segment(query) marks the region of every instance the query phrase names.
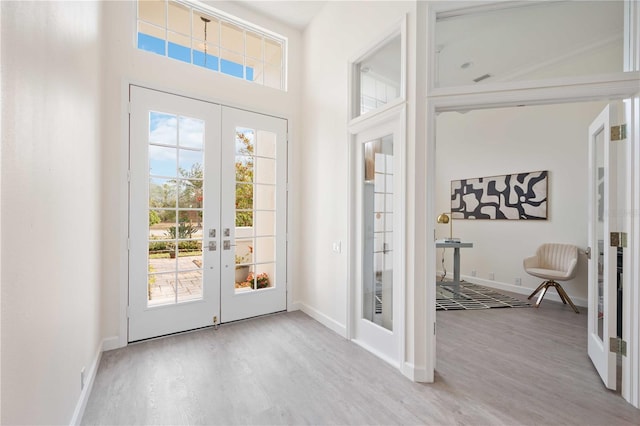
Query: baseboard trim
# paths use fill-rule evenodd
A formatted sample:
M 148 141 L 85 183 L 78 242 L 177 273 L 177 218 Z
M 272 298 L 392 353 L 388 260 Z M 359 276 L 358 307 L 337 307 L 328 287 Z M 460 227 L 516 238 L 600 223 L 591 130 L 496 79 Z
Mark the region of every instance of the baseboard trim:
M 117 342 L 117 337 L 113 338 L 102 339 L 96 350 L 96 354 L 92 363 L 86 375 L 86 379 L 84 387 L 81 392 L 69 425 L 75 426 L 81 424 L 82 419 L 94 382 L 101 359 L 104 348 L 108 345 L 107 341 L 111 341 L 115 338 Z
M 513 284 L 504 283 L 495 281 L 482 279 L 477 277 L 465 275 L 461 275 L 462 280 L 487 287 L 511 292 L 528 296 L 532 293 L 535 288 L 531 288 L 513 285 Z M 573 296 L 570 293 L 569 296 L 575 305 L 585 308 L 589 305 L 586 299 Z M 545 294 L 544 299 L 551 300 L 562 303 L 562 301 L 556 291 L 549 291 Z
M 301 310 L 301 302 L 294 302 L 290 304 L 289 304 L 287 308 L 287 311 L 290 312 Z
M 414 382 L 429 383 L 434 383 L 434 377 L 432 376 L 430 377 L 425 368 L 418 368 L 412 363 L 405 362 L 401 369 L 402 374 L 406 377 Z
M 399 363 L 395 360 L 392 359 L 363 342 L 356 339 L 351 339 L 351 341 L 382 360 L 386 362 L 392 366 L 401 370 Z
M 120 345 L 119 337 L 117 336 L 113 336 L 108 338 L 103 339 L 102 344 L 102 350 L 103 352 L 116 349 L 117 349 L 123 346 Z
M 294 302 L 293 305 L 298 307 L 298 309 L 305 313 L 323 325 L 345 338 L 347 338 L 347 331 L 346 326 L 338 322 L 317 310 L 302 302 Z

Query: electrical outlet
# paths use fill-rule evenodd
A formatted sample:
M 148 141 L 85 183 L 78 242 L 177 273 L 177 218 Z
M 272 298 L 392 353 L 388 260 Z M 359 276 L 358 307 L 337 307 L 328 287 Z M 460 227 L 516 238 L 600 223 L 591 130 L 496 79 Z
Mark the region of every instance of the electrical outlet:
M 522 285 L 521 278 L 515 278 L 515 285 L 520 286 Z
M 471 276 L 474 277 L 478 276 L 477 275 L 477 271 L 476 270 L 472 270 L 471 272 Z
M 83 390 L 85 385 L 85 368 L 84 366 L 81 370 L 80 374 L 81 384 L 81 390 Z
M 494 279 L 495 281 L 495 276 L 494 272 L 489 272 L 488 277 L 488 279 L 493 281 Z

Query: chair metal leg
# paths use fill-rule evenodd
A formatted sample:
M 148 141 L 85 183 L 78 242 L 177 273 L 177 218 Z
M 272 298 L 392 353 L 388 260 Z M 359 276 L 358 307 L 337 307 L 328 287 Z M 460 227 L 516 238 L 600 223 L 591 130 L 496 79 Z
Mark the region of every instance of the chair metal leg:
M 546 283 L 545 283 L 544 287 L 541 291 L 535 304 L 535 307 L 538 308 L 549 286 L 548 282 Z
M 561 297 L 564 297 L 569 304 L 575 312 L 575 313 L 579 314 L 579 311 L 571 300 L 566 292 L 560 285 L 561 284 L 556 284 L 556 288 Z
M 551 284 L 555 287 L 562 302 L 562 303 L 566 305 L 567 303 L 565 296 L 567 294 L 562 291 L 560 291 L 560 286 L 557 282 L 553 281 Z
M 528 297 L 528 299 L 530 299 L 547 284 L 547 281 L 543 281 Z

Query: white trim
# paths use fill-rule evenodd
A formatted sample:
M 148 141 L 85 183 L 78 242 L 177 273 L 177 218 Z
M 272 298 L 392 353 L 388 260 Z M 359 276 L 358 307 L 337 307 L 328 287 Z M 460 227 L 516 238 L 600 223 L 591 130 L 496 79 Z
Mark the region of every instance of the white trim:
M 435 103 L 438 112 L 447 111 L 466 111 L 474 109 L 503 107 L 510 106 L 547 104 L 556 103 L 575 102 L 628 97 L 633 95 L 638 89 L 640 78 L 640 72 L 630 72 L 610 75 L 605 78 L 568 78 L 549 80 L 526 84 L 515 82 L 477 86 L 461 87 L 431 90 L 428 99 Z
M 435 106 L 427 101 L 425 122 L 426 130 L 426 147 L 424 160 L 426 167 L 426 203 L 425 218 L 427 231 L 425 240 L 426 248 L 426 258 L 420 259 L 426 263 L 426 284 L 425 313 L 426 317 L 425 342 L 426 349 L 425 370 L 428 382 L 433 382 L 435 378 L 437 334 L 436 319 L 436 275 L 429 272 L 436 270 L 436 262 L 437 252 L 435 244 L 436 227 L 436 212 L 435 201 L 436 159 L 435 151 L 436 137 L 436 130 L 435 125 L 436 115 Z
M 630 177 L 630 184 L 626 192 L 632 196 L 626 209 L 631 213 L 628 222 L 628 248 L 625 252 L 624 264 L 625 268 L 623 272 L 624 280 L 623 313 L 623 338 L 627 343 L 627 356 L 622 358 L 624 373 L 622 383 L 622 396 L 636 408 L 640 408 L 640 289 L 638 285 L 640 278 L 640 264 L 637 260 L 640 255 L 640 196 L 637 195 L 640 188 L 640 94 L 637 94 L 626 106 L 627 113 L 634 118 L 631 123 L 627 122 L 628 166 L 627 172 Z
M 429 380 L 429 377 L 425 368 L 418 368 L 412 363 L 404 362 L 401 368 L 402 374 L 409 379 L 415 382 L 433 382 L 433 379 Z
M 369 352 L 386 362 L 396 368 L 401 369 L 401 365 L 398 360 L 393 360 L 395 359 L 390 358 L 375 348 L 369 345 L 362 341 L 355 339 L 351 339 L 351 341 L 359 346 Z
M 85 377 L 85 382 L 75 407 L 74 412 L 69 424 L 72 425 L 81 425 L 82 419 L 87 403 L 89 399 L 94 382 L 98 370 L 105 345 L 107 345 L 106 341 L 115 338 L 109 338 L 101 341 L 96 349 L 94 359 Z
M 121 347 L 120 345 L 119 347 L 119 337 L 117 336 L 112 336 L 110 337 L 104 338 L 102 342 L 102 351 L 104 352 L 117 349 Z
M 316 309 L 302 302 L 296 302 L 295 305 L 303 312 L 326 327 L 338 334 L 342 337 L 346 338 L 347 334 L 347 327 Z
M 121 126 L 121 149 L 120 158 L 121 172 L 119 182 L 120 211 L 118 213 L 120 220 L 119 237 L 118 241 L 119 249 L 119 287 L 120 291 L 119 300 L 119 328 L 118 343 L 119 347 L 123 347 L 127 346 L 128 340 L 128 272 L 129 266 L 128 262 L 129 216 L 129 114 L 129 104 L 130 100 L 129 89 L 131 82 L 123 79 L 121 85 L 121 104 L 120 108 Z
M 348 119 L 350 123 L 359 118 L 369 118 L 381 111 L 383 111 L 405 102 L 407 97 L 407 16 L 405 15 L 386 30 L 380 33 L 372 42 L 352 56 L 348 63 L 348 93 L 349 97 L 348 108 Z M 358 69 L 359 63 L 364 60 L 397 35 L 401 36 L 401 68 L 399 93 L 399 97 L 388 103 L 384 106 L 360 115 L 359 106 L 360 108 L 360 86 L 355 82 L 356 78 L 359 74 Z

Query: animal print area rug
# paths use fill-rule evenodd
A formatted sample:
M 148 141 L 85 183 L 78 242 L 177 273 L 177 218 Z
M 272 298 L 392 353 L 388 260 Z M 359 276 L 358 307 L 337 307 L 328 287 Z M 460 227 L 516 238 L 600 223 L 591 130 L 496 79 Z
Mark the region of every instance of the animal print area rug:
M 454 285 L 447 283 L 439 283 L 436 287 L 436 309 L 445 311 L 454 310 L 468 310 L 479 309 L 502 308 L 527 307 L 532 307 L 530 303 L 502 294 L 492 289 L 487 288 L 474 284 L 463 282 L 458 285 Z

